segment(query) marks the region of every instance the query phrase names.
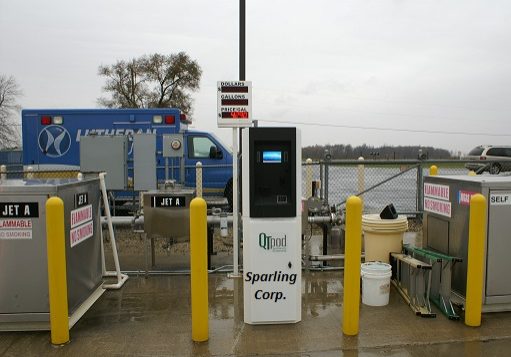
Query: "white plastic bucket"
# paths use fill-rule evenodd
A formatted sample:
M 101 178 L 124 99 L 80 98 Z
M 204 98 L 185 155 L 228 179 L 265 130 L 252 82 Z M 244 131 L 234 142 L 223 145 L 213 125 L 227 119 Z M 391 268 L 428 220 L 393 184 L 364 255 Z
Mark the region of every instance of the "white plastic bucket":
M 381 262 L 368 262 L 361 265 L 362 289 L 362 303 L 371 306 L 384 306 L 388 304 L 389 300 L 391 271 L 392 270 L 391 265 Z

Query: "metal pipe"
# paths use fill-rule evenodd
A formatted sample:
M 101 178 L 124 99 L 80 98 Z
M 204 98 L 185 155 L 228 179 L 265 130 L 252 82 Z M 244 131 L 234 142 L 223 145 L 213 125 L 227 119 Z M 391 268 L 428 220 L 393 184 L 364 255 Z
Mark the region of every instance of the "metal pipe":
M 424 194 L 423 190 L 424 184 L 424 178 L 423 167 L 421 163 L 419 163 L 418 172 L 417 170 L 418 175 L 417 184 L 417 189 L 418 205 L 417 210 L 421 212 L 423 212 L 424 208 L 423 206 L 424 202 Z
M 361 156 L 357 159 L 362 163 L 358 165 L 358 188 L 359 196 L 361 196 L 361 194 L 359 194 L 365 190 L 365 168 L 363 164 L 364 158 Z
M 106 188 L 105 181 L 105 172 L 99 173 L 100 187 L 102 195 L 104 209 L 107 215 L 107 223 L 109 231 L 109 235 L 112 247 L 115 268 L 115 272 L 106 272 L 105 275 L 117 277 L 117 283 L 113 284 L 104 284 L 102 288 L 109 289 L 118 289 L 122 287 L 128 278 L 128 276 L 121 273 L 115 236 L 113 228 L 113 224 L 111 218 L 110 209 L 108 201 Z
M 323 255 L 327 255 L 328 253 L 328 234 L 327 225 L 323 225 L 322 227 L 323 235 L 323 248 L 322 246 Z M 325 266 L 327 265 L 327 261 L 323 261 L 323 266 Z
M 325 185 L 323 177 L 324 177 L 324 172 L 323 174 L 324 166 L 323 164 L 320 160 L 320 184 L 321 182 L 320 191 L 320 199 L 323 199 L 324 197 L 324 185 Z
M 168 179 L 168 159 L 170 158 L 166 157 L 165 158 L 165 169 L 164 167 L 165 175 L 165 181 L 169 180 Z
M 202 197 L 203 189 L 202 184 L 203 186 L 202 175 L 202 164 L 200 161 L 196 163 L 196 169 L 195 167 L 196 173 L 196 197 Z
M 183 270 L 166 271 L 164 270 L 150 270 L 146 271 L 142 270 L 130 270 L 122 271 L 123 274 L 132 275 L 130 276 L 147 275 L 190 275 L 190 269 L 185 269 Z M 208 271 L 209 274 L 215 273 L 219 273 L 232 272 L 232 265 L 225 265 Z
M 327 202 L 329 202 L 329 162 L 326 162 L 325 165 L 325 172 L 324 179 L 325 181 L 323 185 L 322 185 L 324 188 L 324 200 Z
M 232 210 L 234 219 L 233 220 L 233 276 L 238 277 L 239 275 L 239 234 L 238 230 L 239 224 L 239 199 L 238 195 L 239 193 L 238 189 L 239 185 L 238 174 L 238 147 L 237 128 L 232 128 L 233 152 L 233 185 L 232 183 L 233 191 L 233 201 Z
M 239 80 L 244 82 L 246 74 L 246 62 L 245 58 L 246 54 L 246 0 L 240 0 L 239 5 Z
M 316 261 L 335 260 L 343 260 L 345 259 L 345 255 L 343 254 L 335 254 L 331 255 L 310 255 L 309 258 L 310 261 Z M 361 254 L 361 259 L 365 259 L 365 254 Z
M 344 260 L 344 254 L 339 254 L 337 255 L 313 255 L 309 256 L 309 260 L 312 261 L 323 261 L 340 260 Z
M 306 198 L 312 197 L 315 194 L 312 190 L 312 174 L 313 176 L 312 169 L 312 159 L 308 158 L 306 161 L 306 180 L 305 184 L 306 190 Z
M 344 270 L 344 269 L 343 265 L 342 267 L 322 266 L 323 265 L 316 267 L 311 267 L 307 269 L 310 271 L 320 271 L 318 272 L 327 271 L 335 271 Z
M 208 224 L 218 224 L 221 222 L 222 218 L 221 216 L 209 215 L 208 214 L 207 219 Z M 227 221 L 229 225 L 230 223 L 232 226 L 233 220 L 233 216 L 231 215 L 229 215 L 224 217 Z
M 0 168 L 0 178 L 1 180 L 5 180 L 7 177 L 7 169 L 6 165 L 1 165 Z
M 129 216 L 112 216 L 111 218 L 113 226 L 122 226 L 143 225 L 144 223 L 144 216 L 135 217 Z M 220 224 L 222 217 L 215 215 L 207 215 L 207 224 Z M 230 215 L 225 217 L 228 224 L 232 225 L 233 221 L 233 217 L 234 216 Z M 105 226 L 108 224 L 107 217 L 103 216 L 101 220 L 102 225 Z M 312 222 L 315 223 L 320 223 L 318 222 Z
M 339 219 L 333 215 L 329 215 L 327 216 L 309 216 L 307 219 L 309 224 L 310 223 L 330 223 L 338 221 L 340 221 L 340 219 Z

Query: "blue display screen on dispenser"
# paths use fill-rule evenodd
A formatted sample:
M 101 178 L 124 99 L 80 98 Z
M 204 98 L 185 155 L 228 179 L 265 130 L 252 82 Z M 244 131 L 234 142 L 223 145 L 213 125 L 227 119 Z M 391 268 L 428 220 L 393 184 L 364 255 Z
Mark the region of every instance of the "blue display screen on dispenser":
M 297 213 L 296 182 L 297 163 L 296 146 L 296 128 L 263 128 L 259 127 L 249 129 L 249 153 L 247 158 L 249 162 L 249 182 L 250 194 L 249 198 L 250 212 L 250 217 L 295 217 Z
M 262 154 L 263 163 L 282 163 L 282 152 L 280 151 L 263 151 Z

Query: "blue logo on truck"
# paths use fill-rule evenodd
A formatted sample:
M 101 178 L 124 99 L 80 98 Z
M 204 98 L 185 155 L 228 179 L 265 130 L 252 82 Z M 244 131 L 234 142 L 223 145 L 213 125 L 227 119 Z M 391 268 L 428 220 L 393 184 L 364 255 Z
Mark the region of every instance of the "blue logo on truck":
M 38 144 L 41 151 L 46 155 L 50 157 L 57 158 L 65 155 L 70 148 L 71 144 L 71 138 L 69 133 L 64 127 L 55 125 L 51 125 L 43 128 L 39 134 L 38 139 Z

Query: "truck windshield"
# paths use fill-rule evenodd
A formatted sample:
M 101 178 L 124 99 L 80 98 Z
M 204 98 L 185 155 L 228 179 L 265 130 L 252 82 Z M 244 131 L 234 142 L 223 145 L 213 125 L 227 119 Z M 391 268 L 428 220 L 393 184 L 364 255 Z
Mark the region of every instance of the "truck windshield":
M 189 138 L 189 158 L 208 158 L 210 154 L 210 147 L 216 147 L 215 143 L 212 142 L 208 137 L 200 136 L 193 136 Z

